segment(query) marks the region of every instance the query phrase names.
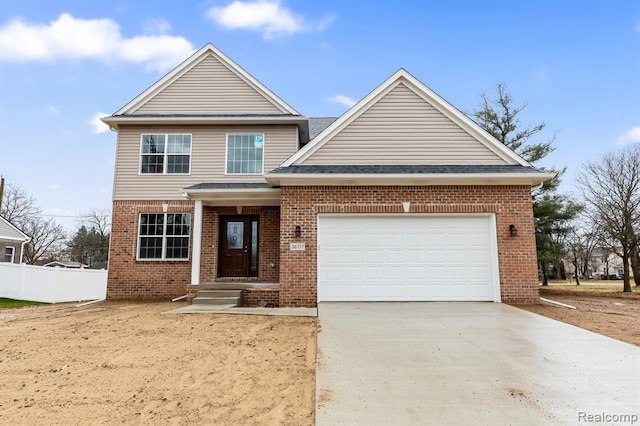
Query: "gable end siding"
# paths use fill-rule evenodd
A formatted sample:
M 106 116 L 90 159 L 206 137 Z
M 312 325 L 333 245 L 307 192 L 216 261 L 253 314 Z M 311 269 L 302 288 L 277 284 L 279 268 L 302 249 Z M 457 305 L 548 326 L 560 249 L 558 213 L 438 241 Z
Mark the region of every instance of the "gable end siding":
M 285 112 L 271 102 L 246 82 L 210 54 L 199 63 L 136 110 L 133 114 L 213 114 L 236 113 L 281 113 Z
M 308 158 L 297 163 L 310 165 L 369 164 L 505 164 L 506 162 L 406 86 L 400 83 Z
M 0 238 L 4 238 L 14 240 L 20 241 L 24 241 L 25 238 L 23 234 L 18 231 L 12 226 L 8 223 L 1 219 L 0 220 Z

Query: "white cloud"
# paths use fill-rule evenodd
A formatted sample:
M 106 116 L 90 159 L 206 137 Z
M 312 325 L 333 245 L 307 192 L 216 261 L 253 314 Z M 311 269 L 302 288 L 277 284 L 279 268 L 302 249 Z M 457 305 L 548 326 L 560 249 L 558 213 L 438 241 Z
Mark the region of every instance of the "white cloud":
M 171 28 L 171 26 L 169 22 L 163 19 L 159 18 L 151 18 L 146 20 L 143 24 L 143 31 L 147 34 L 165 34 L 169 32 Z
M 27 22 L 21 19 L 14 19 L 0 28 L 0 62 L 52 61 L 58 59 L 90 59 L 108 63 L 119 62 L 127 62 L 144 65 L 147 70 L 165 71 L 183 60 L 195 50 L 190 42 L 182 37 L 163 34 L 134 36 L 130 38 L 124 38 L 117 23 L 109 19 L 84 19 L 76 18 L 67 13 L 63 13 L 56 20 L 46 24 Z
M 327 16 L 315 22 L 309 21 L 302 15 L 294 12 L 290 9 L 283 6 L 279 0 L 260 0 L 248 1 L 236 0 L 224 7 L 216 6 L 209 9 L 206 16 L 222 27 L 230 29 L 239 29 L 260 31 L 265 39 L 271 39 L 283 35 L 287 35 L 309 31 L 321 31 L 334 20 L 334 16 Z
M 338 103 L 344 105 L 349 108 L 356 104 L 355 100 L 347 96 L 340 94 L 336 94 L 338 95 L 335 95 L 329 99 L 331 102 Z
M 623 145 L 636 143 L 640 143 L 640 126 L 634 127 L 628 130 L 623 135 L 619 136 L 617 142 L 619 145 Z
M 46 108 L 47 113 L 54 115 L 56 115 L 60 113 L 59 109 L 52 105 Z
M 110 130 L 108 125 L 101 121 L 100 118 L 110 115 L 103 112 L 98 112 L 86 123 L 93 127 L 92 133 L 97 134 L 105 133 Z

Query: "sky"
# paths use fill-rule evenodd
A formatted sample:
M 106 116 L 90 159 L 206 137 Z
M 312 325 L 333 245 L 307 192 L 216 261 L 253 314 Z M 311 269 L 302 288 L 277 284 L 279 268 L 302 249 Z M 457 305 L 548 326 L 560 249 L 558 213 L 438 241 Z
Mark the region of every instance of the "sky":
M 34 197 L 46 216 L 55 218 L 69 230 L 75 230 L 77 217 L 91 210 L 111 207 L 116 135 L 96 118 L 112 114 L 209 41 L 301 113 L 308 116 L 339 116 L 402 66 L 463 112 L 475 110 L 482 94 L 493 95 L 497 82 L 505 83 L 516 105 L 528 103 L 519 118 L 523 126 L 545 123 L 546 127 L 536 140 L 555 138 L 555 150 L 539 166 L 568 167 L 560 189 L 567 194 L 577 193 L 573 179 L 582 166 L 640 141 L 640 2 L 636 0 L 548 0 L 530 1 L 502 0 L 334 1 L 275 0 L 153 1 L 114 0 L 109 2 L 25 0 L 0 0 L 0 172 L 9 184 L 17 185 Z

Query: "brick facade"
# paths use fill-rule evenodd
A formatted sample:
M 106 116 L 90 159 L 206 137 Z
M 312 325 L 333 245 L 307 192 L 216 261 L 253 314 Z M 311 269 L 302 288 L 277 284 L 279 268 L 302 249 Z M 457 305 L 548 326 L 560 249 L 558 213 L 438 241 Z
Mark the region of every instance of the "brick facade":
M 539 303 L 536 254 L 530 186 L 366 186 L 341 187 L 337 186 L 290 186 L 281 188 L 281 207 L 244 207 L 239 214 L 259 216 L 259 276 L 255 278 L 231 279 L 236 282 L 280 283 L 280 291 L 245 291 L 246 303 L 250 305 L 317 306 L 317 215 L 325 213 L 385 213 L 400 214 L 423 213 L 492 213 L 496 215 L 499 274 L 502 301 L 509 303 Z M 108 299 L 149 299 L 168 298 L 184 295 L 191 278 L 191 261 L 136 261 L 139 213 L 163 212 L 162 201 L 115 201 L 113 208 L 113 219 L 108 286 Z M 203 209 L 203 223 L 201 265 L 201 283 L 220 281 L 217 271 L 219 222 L 220 216 L 238 214 L 236 207 L 205 207 Z M 171 201 L 166 212 L 193 212 L 193 204 L 189 201 Z M 306 242 L 306 251 L 289 251 L 290 242 Z M 512 237 L 509 232 L 509 224 L 517 225 L 519 235 Z M 410 213 L 404 213 L 402 202 L 411 201 Z M 297 224 L 301 226 L 302 234 L 299 238 L 293 234 Z
M 242 301 L 242 305 L 246 307 L 279 307 L 279 290 L 275 289 L 245 289 L 243 292 Z
M 163 213 L 163 201 L 115 201 L 113 205 L 112 229 L 107 297 L 111 299 L 168 299 L 186 294 L 186 288 L 191 282 L 191 260 L 179 261 L 136 260 L 139 216 L 142 213 Z M 259 238 L 258 277 L 230 280 L 234 282 L 248 282 L 277 283 L 279 278 L 279 238 L 280 226 L 279 207 L 243 207 L 241 214 L 259 216 Z M 238 215 L 237 207 L 213 207 L 203 206 L 203 221 L 201 263 L 201 283 L 212 283 L 218 280 L 217 272 L 219 221 L 221 215 Z M 185 200 L 168 202 L 167 213 L 193 213 L 193 202 Z M 190 244 L 190 260 L 193 241 L 191 237 Z
M 511 303 L 539 303 L 536 253 L 531 192 L 530 186 L 355 186 L 351 187 L 329 186 L 290 186 L 281 188 L 280 289 L 279 298 L 280 306 L 317 306 L 317 214 L 322 213 L 385 213 L 404 214 L 402 202 L 411 202 L 410 213 L 494 213 L 496 217 L 499 272 L 502 302 Z M 290 242 L 306 242 L 306 251 L 289 251 Z M 517 225 L 518 235 L 514 237 L 510 236 L 509 224 Z M 302 237 L 295 237 L 293 230 L 299 224 L 302 228 Z
M 186 287 L 190 283 L 191 273 L 191 261 L 167 261 L 147 260 L 141 261 L 136 259 L 139 215 L 143 213 L 163 213 L 163 201 L 114 201 L 112 212 L 112 228 L 109 258 L 109 267 L 107 291 L 107 299 L 165 299 L 184 295 Z M 193 213 L 193 202 L 185 201 L 169 201 L 167 213 Z

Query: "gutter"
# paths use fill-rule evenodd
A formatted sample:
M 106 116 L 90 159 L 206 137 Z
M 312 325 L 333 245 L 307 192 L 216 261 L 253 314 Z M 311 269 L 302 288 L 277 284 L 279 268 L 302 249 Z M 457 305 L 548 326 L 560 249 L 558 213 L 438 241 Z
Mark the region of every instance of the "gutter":
M 376 173 L 339 173 L 267 173 L 264 177 L 271 186 L 279 186 L 283 184 L 296 185 L 315 185 L 332 184 L 343 185 L 347 184 L 358 185 L 358 180 L 365 181 L 374 181 L 376 185 L 454 185 L 458 184 L 475 185 L 536 185 L 554 177 L 553 173 L 443 173 L 433 174 L 411 173 L 396 173 L 392 174 Z

